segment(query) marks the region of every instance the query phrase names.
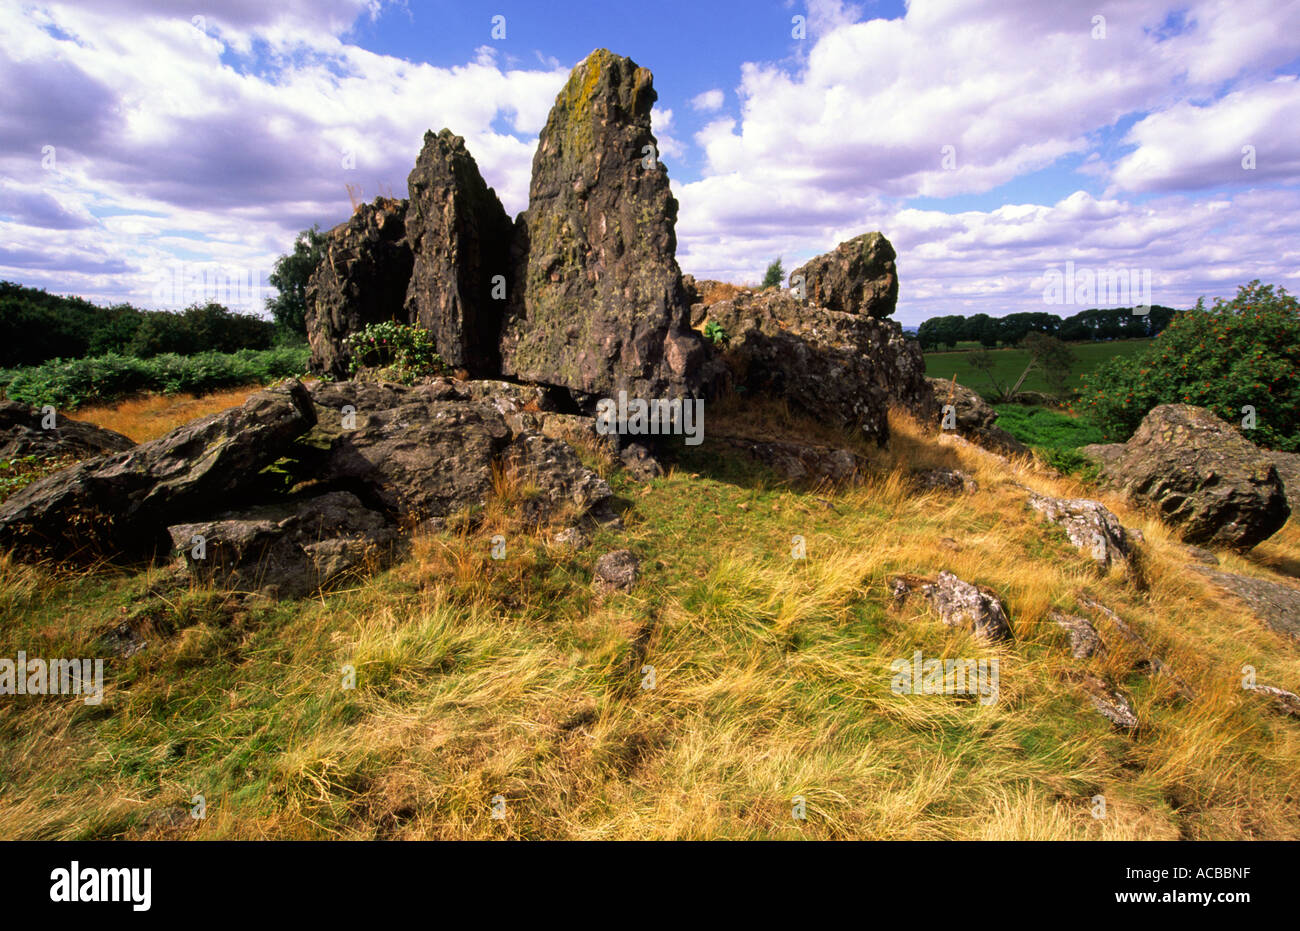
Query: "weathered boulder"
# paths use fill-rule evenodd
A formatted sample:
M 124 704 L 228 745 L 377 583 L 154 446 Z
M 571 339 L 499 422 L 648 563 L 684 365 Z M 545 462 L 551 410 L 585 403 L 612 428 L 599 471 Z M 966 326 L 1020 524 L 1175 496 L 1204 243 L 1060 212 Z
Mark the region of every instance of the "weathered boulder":
M 707 307 L 705 320 L 723 327 L 731 340 L 724 356 L 734 386 L 750 394 L 785 399 L 795 411 L 825 423 L 861 429 L 864 435 L 882 444 L 888 437 L 887 412 L 892 403 L 920 412 L 933 404 L 932 392 L 924 378 L 924 363 L 918 344 L 905 339 L 897 322 L 830 310 L 802 303 L 787 291 L 771 289 L 763 291 L 742 290 Z
M 604 479 L 584 466 L 570 445 L 564 442 L 539 435 L 523 435 L 515 439 L 503 459 L 507 469 L 513 469 L 524 482 L 529 492 L 520 504 L 521 515 L 527 523 L 540 524 L 570 511 L 575 518 L 594 513 L 602 517 L 613 493 Z
M 665 166 L 654 156 L 650 112 L 656 97 L 650 72 L 628 59 L 598 48 L 576 67 L 558 96 L 541 135 L 533 163 L 529 207 L 516 224 L 515 260 L 519 262 L 501 345 L 503 373 L 523 380 L 565 387 L 582 396 L 611 396 L 623 389 L 636 398 L 673 397 L 701 394 L 711 376 L 704 342 L 688 325 L 689 309 L 675 257 L 677 203 L 671 193 Z
M 978 637 L 993 641 L 1011 640 L 1013 635 L 1005 609 L 999 597 L 990 589 L 963 581 L 945 569 L 934 579 L 908 575 L 892 576 L 889 584 L 895 603 L 901 605 L 913 591 L 919 591 L 930 603 L 944 624 L 950 627 L 972 630 Z
M 831 252 L 815 258 L 792 272 L 789 278 L 793 286 L 802 284 L 804 295 L 811 303 L 835 311 L 879 317 L 887 317 L 895 311 L 899 284 L 895 266 L 896 254 L 890 242 L 880 232 L 869 232 L 840 244 Z
M 978 482 L 969 474 L 961 470 L 936 468 L 913 470 L 908 476 L 920 491 L 942 490 L 952 492 L 973 494 L 978 492 L 979 488 Z
M 175 525 L 168 528 L 172 543 L 192 577 L 204 584 L 215 583 L 219 588 L 254 591 L 277 597 L 301 597 L 328 585 L 345 572 L 382 559 L 397 538 L 397 529 L 382 513 L 366 508 L 355 495 L 337 490 L 310 498 L 289 500 L 222 515 L 209 520 Z
M 484 181 L 462 138 L 445 129 L 437 134 L 426 132 L 423 148 L 408 179 L 409 200 L 406 212 L 406 237 L 414 257 L 405 299 L 405 319 L 432 332 L 438 354 L 450 365 L 466 368 L 473 374 L 490 374 L 498 372 L 500 328 L 509 288 L 512 224 L 494 192 Z
M 41 410 L 18 402 L 4 400 L 0 402 L 0 460 L 11 460 L 28 456 L 51 458 L 69 456 L 78 459 L 127 450 L 136 444 L 131 439 L 119 433 L 54 413 L 53 426 L 47 429 L 43 426 L 47 419 Z
M 1039 512 L 1049 521 L 1063 527 L 1070 541 L 1075 547 L 1088 553 L 1099 568 L 1104 571 L 1117 564 L 1127 565 L 1135 552 L 1135 545 L 1129 534 L 1116 515 L 1099 502 L 1086 499 L 1059 499 L 1030 491 L 1029 506 Z
M 1290 513 L 1284 487 L 1270 458 L 1209 410 L 1188 405 L 1160 405 L 1149 412 L 1120 455 L 1105 465 L 1105 475 L 1136 501 L 1153 506 L 1163 519 L 1178 528 L 1185 542 L 1245 551 L 1283 527 Z
M 349 357 L 342 340 L 368 325 L 393 320 L 408 322 L 404 305 L 413 262 L 412 252 L 406 236 L 407 201 L 378 197 L 372 204 L 362 204 L 350 219 L 329 231 L 321 262 L 310 277 L 306 290 L 306 325 L 313 369 L 343 378 L 348 374 Z
M 259 473 L 283 454 L 315 421 L 315 412 L 304 386 L 292 379 L 280 387 L 253 395 L 240 407 L 204 417 L 127 451 L 86 460 L 27 486 L 0 505 L 0 544 L 23 558 L 92 559 L 101 555 L 139 557 L 152 555 L 164 544 L 166 526 L 201 517 L 225 506 L 257 482 Z
M 940 429 L 946 429 L 945 424 L 953 424 L 957 434 L 979 446 L 1004 455 L 1028 455 L 1030 449 L 994 423 L 999 415 L 978 393 L 953 381 L 926 377 L 926 381 L 931 387 L 939 414 Z M 948 419 L 950 405 L 952 418 Z

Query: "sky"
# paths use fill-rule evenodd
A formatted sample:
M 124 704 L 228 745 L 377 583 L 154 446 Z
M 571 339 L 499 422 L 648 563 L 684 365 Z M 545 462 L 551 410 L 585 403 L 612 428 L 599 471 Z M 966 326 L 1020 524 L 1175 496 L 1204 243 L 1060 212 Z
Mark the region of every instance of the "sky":
M 449 0 L 101 0 L 63 4 L 0 0 L 0 279 L 107 302 L 176 309 L 196 299 L 217 299 L 241 311 L 261 312 L 273 262 L 312 223 L 328 229 L 351 215 L 351 196 L 403 195 L 426 129 L 459 133 L 512 216 L 525 208 L 536 137 L 570 69 L 598 46 L 628 56 L 655 73 L 654 129 L 679 207 L 677 259 L 686 274 L 755 283 L 775 256 L 790 269 L 862 232 L 880 230 L 898 250 L 899 320 L 908 325 L 945 313 L 1072 312 L 1122 301 L 1058 286 L 1064 273 L 1150 283 L 1150 302 L 1178 307 L 1233 293 L 1252 278 L 1300 291 L 1300 3 L 1295 0 L 923 0 L 850 4 L 836 0 L 453 2 Z

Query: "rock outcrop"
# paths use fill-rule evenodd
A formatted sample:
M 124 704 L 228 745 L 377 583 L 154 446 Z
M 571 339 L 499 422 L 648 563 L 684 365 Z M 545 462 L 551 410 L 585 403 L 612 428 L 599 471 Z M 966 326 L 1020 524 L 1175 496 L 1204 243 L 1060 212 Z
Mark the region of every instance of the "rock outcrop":
M 405 319 L 431 332 L 439 355 L 450 365 L 465 368 L 473 375 L 491 375 L 500 371 L 499 338 L 509 288 L 512 224 L 494 192 L 484 181 L 462 138 L 445 129 L 438 133 L 426 132 L 423 148 L 408 179 L 409 200 L 406 212 L 406 235 L 414 258 L 405 298 Z
M 306 290 L 306 325 L 313 369 L 341 378 L 348 376 L 349 356 L 342 340 L 370 324 L 394 320 L 406 322 L 405 301 L 413 263 L 412 251 L 406 236 L 407 201 L 379 197 L 373 203 L 361 205 L 350 219 L 329 231 L 320 263 L 310 277 Z
M 896 254 L 890 242 L 880 232 L 869 232 L 840 244 L 831 252 L 813 259 L 790 274 L 791 287 L 802 286 L 804 297 L 813 304 L 833 311 L 866 315 L 879 318 L 887 317 L 895 311 L 899 284 L 895 266 Z
M 992 641 L 1011 640 L 1013 636 L 1005 608 L 996 593 L 985 587 L 966 582 L 945 569 L 934 579 L 908 575 L 892 576 L 889 585 L 895 605 L 901 605 L 913 591 L 919 591 L 930 603 L 942 622 L 950 627 L 972 630 L 976 636 Z
M 897 404 L 922 414 L 933 406 L 933 395 L 924 378 L 924 362 L 918 344 L 905 339 L 897 323 L 861 314 L 834 311 L 798 301 L 790 292 L 773 289 L 762 291 L 744 290 L 706 307 L 703 320 L 721 327 L 730 340 L 724 355 L 734 390 L 786 400 L 795 411 L 825 423 L 857 429 L 873 441 L 884 442 L 888 435 L 887 415 L 890 404 Z
M 243 406 L 195 420 L 164 436 L 120 453 L 86 460 L 27 486 L 0 505 L 0 544 L 21 557 L 51 557 L 79 560 L 108 556 L 148 557 L 160 549 L 168 525 L 198 518 L 223 505 L 254 482 L 259 472 L 285 452 L 293 440 L 311 427 L 316 414 L 303 386 L 292 380 L 283 387 L 255 394 Z
M 954 432 L 973 443 L 1003 455 L 1028 455 L 1030 450 L 1003 429 L 996 426 L 997 412 L 975 391 L 949 380 L 926 377 L 937 406 L 940 428 L 946 430 L 945 423 L 951 422 Z M 946 421 L 949 404 L 952 408 L 952 421 Z
M 72 457 L 77 459 L 124 451 L 135 445 L 131 439 L 114 431 L 72 419 L 55 412 L 51 428 L 45 428 L 46 416 L 42 411 L 17 402 L 0 400 L 0 460 L 11 460 L 29 456 L 40 458 Z
M 1166 522 L 1179 529 L 1185 542 L 1245 551 L 1283 527 L 1290 513 L 1284 488 L 1271 459 L 1209 410 L 1188 405 L 1161 405 L 1150 411 L 1119 454 L 1109 450 L 1100 458 L 1106 477 L 1139 503 L 1152 506 Z
M 1096 565 L 1104 571 L 1115 565 L 1127 565 L 1136 552 L 1134 541 L 1114 513 L 1098 502 L 1086 499 L 1061 499 L 1030 492 L 1029 505 L 1051 522 L 1063 527 L 1070 541 L 1075 547 L 1088 553 Z
M 515 256 L 519 266 L 501 347 L 503 373 L 518 379 L 565 387 L 581 396 L 612 396 L 621 389 L 640 398 L 698 396 L 707 386 L 709 369 L 704 341 L 689 328 L 689 309 L 675 257 L 677 203 L 670 190 L 666 169 L 656 155 L 650 112 L 656 97 L 650 72 L 626 58 L 596 49 L 574 70 L 551 111 L 534 158 L 528 210 L 518 219 Z

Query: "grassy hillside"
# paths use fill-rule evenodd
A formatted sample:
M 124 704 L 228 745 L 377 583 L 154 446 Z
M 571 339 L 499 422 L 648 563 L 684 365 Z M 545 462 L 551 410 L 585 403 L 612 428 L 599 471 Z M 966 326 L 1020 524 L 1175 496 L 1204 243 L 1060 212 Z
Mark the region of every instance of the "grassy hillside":
M 1300 652 L 1185 566 L 1183 553 L 1164 528 L 1105 495 L 1106 502 L 1149 540 L 1145 592 L 1118 574 L 1099 577 L 1057 529 L 1038 522 L 1016 482 L 1060 496 L 1097 492 L 964 446 L 941 445 L 901 414 L 890 450 L 855 446 L 874 463 L 870 481 L 841 489 L 792 490 L 747 461 L 722 455 L 708 440 L 668 475 L 644 487 L 611 473 L 627 528 L 601 530 L 590 548 L 574 552 L 513 524 L 511 501 L 525 491 L 504 480 L 480 527 L 454 527 L 416 539 L 411 557 L 375 577 L 316 598 L 279 603 L 195 588 L 178 596 L 150 594 L 156 572 L 115 570 L 73 574 L 0 562 L 0 656 L 104 656 L 104 636 L 124 624 L 148 645 L 130 657 L 109 659 L 104 704 L 24 696 L 0 701 L 0 834 L 26 838 L 1204 838 L 1300 838 L 1300 729 L 1239 689 L 1242 665 L 1284 688 L 1300 686 Z M 944 568 L 999 591 L 1008 607 L 1016 642 L 994 648 L 945 627 L 917 602 L 894 608 L 885 581 L 893 571 L 932 573 Z M 1136 670 L 1119 642 L 1104 660 L 1072 661 L 1062 632 L 1045 617 L 1052 606 L 1076 612 L 1082 590 L 1118 611 L 1198 693 L 1183 700 L 1165 679 Z M 925 655 L 1000 659 L 1000 700 L 893 694 L 890 664 L 920 648 Z M 1126 736 L 1097 715 L 1069 674 L 1082 665 L 1110 676 L 1133 696 L 1143 729 Z M 1294 522 L 1247 557 L 1221 555 L 1229 570 L 1285 580 L 1300 572 L 1300 532 Z M 599 601 L 590 590 L 591 566 L 600 554 L 626 545 L 642 559 L 643 578 L 633 591 Z M 769 408 L 744 413 L 711 408 L 708 436 L 789 429 L 855 445 Z M 918 465 L 968 468 L 981 484 L 976 495 L 916 494 L 902 476 Z M 507 559 L 490 559 L 490 539 L 506 535 Z M 187 817 L 196 793 L 207 800 L 203 822 Z M 807 560 L 791 559 L 792 535 L 806 538 Z M 806 798 L 807 821 L 790 817 L 793 796 Z M 357 669 L 356 689 L 342 689 L 344 666 Z M 1090 815 L 1097 794 L 1108 800 L 1104 820 Z M 495 795 L 504 796 L 504 818 L 491 817 Z M 651 665 L 656 687 L 642 688 Z
M 925 354 L 926 374 L 931 377 L 951 379 L 956 373 L 957 381 L 987 395 L 994 391 L 986 373 L 969 365 L 969 349 L 978 348 L 973 343 L 967 348 L 941 352 L 929 352 Z M 1077 361 L 1072 369 L 1070 388 L 1081 388 L 1080 377 L 1102 361 L 1117 356 L 1138 353 L 1152 342 L 1148 339 L 1069 343 Z M 1019 377 L 1029 360 L 1028 351 L 1017 348 L 989 350 L 996 361 L 995 374 L 999 382 L 1009 388 Z M 1026 379 L 1021 390 L 1044 392 L 1051 390 L 1041 371 L 1035 369 Z

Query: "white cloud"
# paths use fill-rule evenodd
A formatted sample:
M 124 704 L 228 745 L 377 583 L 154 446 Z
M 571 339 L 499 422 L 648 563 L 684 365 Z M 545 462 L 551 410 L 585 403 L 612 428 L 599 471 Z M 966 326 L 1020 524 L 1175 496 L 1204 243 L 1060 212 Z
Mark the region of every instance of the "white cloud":
M 691 100 L 691 107 L 700 112 L 713 112 L 721 109 L 724 103 L 724 93 L 719 89 L 711 89 L 698 95 Z

